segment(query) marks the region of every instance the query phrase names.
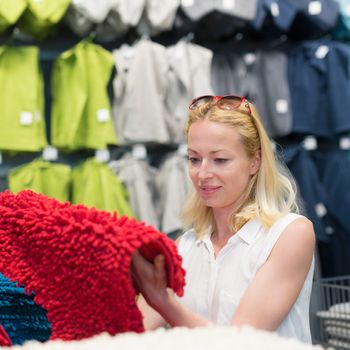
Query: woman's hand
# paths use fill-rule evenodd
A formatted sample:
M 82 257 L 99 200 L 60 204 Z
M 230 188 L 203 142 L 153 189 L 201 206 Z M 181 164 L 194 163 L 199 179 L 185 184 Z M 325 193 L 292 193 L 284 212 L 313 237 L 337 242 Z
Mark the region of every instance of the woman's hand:
M 167 275 L 165 265 L 165 259 L 163 255 L 157 255 L 152 263 L 148 261 L 136 250 L 132 258 L 131 273 L 135 286 L 139 289 L 148 305 L 160 314 L 156 319 L 151 319 L 149 329 L 154 328 L 154 325 L 161 325 L 165 321 L 172 326 L 183 326 L 188 327 L 207 326 L 211 324 L 211 322 L 194 313 L 179 303 L 171 289 L 167 288 Z M 143 306 L 143 311 L 150 312 Z
M 169 295 L 169 290 L 167 290 L 167 276 L 165 264 L 165 257 L 160 254 L 155 257 L 153 263 L 150 262 L 143 257 L 137 249 L 133 255 L 131 267 L 131 272 L 134 284 L 142 294 L 149 305 L 156 310 L 159 310 L 166 302 Z

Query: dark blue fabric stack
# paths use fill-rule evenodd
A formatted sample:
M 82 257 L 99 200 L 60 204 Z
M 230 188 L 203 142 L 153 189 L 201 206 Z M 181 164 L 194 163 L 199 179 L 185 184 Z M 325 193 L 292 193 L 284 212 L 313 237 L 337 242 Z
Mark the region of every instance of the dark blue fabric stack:
M 16 286 L 16 283 L 12 282 L 0 273 L 0 323 L 11 339 L 13 345 L 22 344 L 28 340 L 33 340 L 44 341 L 48 340 L 51 334 L 51 326 L 46 315 L 46 310 L 34 303 L 32 296 L 25 294 L 24 288 Z

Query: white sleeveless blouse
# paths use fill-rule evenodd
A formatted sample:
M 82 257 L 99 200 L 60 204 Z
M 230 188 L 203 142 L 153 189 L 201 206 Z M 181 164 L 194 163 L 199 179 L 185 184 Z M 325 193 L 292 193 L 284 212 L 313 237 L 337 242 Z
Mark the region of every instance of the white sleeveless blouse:
M 186 283 L 184 297 L 179 298 L 180 302 L 196 313 L 210 320 L 217 325 L 229 325 L 242 296 L 260 267 L 265 263 L 272 249 L 287 225 L 301 216 L 296 214 L 290 213 L 280 219 L 269 229 L 264 228 L 259 219 L 250 220 L 233 236 L 229 240 L 215 259 L 214 250 L 210 239 L 211 233 L 206 234 L 203 238 L 197 239 L 193 229 L 188 231 L 181 237 L 178 249 L 183 258 L 183 265 L 186 271 Z M 277 330 L 277 334 L 287 337 L 292 337 L 311 344 L 311 338 L 309 322 L 309 309 L 314 267 L 314 258 L 310 269 L 301 291 L 293 307 Z

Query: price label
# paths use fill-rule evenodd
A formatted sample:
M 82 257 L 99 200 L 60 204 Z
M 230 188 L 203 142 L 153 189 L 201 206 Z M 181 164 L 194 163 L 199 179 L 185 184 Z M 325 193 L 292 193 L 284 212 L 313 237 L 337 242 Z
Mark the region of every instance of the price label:
M 328 53 L 329 51 L 329 47 L 325 45 L 320 45 L 316 51 L 315 54 L 316 58 L 320 59 L 324 59 Z
M 311 151 L 312 150 L 316 150 L 317 148 L 317 139 L 313 136 L 308 136 L 304 139 L 303 143 L 303 147 L 307 150 Z
M 233 10 L 235 6 L 235 0 L 222 0 L 222 5 L 223 9 L 228 10 Z
M 276 2 L 272 2 L 274 3 L 271 3 L 270 7 L 270 11 L 273 17 L 278 17 L 280 15 L 279 6 Z
M 276 102 L 276 111 L 279 113 L 284 114 L 288 112 L 288 101 L 284 99 L 278 99 Z
M 33 123 L 33 113 L 29 111 L 22 111 L 20 115 L 20 124 L 23 125 L 32 125 Z
M 308 10 L 309 14 L 312 15 L 319 15 L 322 11 L 322 5 L 320 1 L 312 1 L 309 3 Z
M 141 144 L 137 144 L 133 146 L 132 150 L 132 154 L 134 158 L 139 159 L 146 159 L 147 157 L 147 150 L 145 146 L 146 145 Z
M 100 123 L 104 123 L 109 121 L 110 119 L 110 111 L 107 109 L 100 109 L 98 110 L 97 111 L 97 119 Z
M 107 162 L 110 160 L 110 151 L 107 149 L 99 149 L 95 151 L 95 158 L 97 161 L 102 163 Z
M 56 161 L 58 158 L 58 149 L 52 146 L 48 146 L 44 148 L 42 156 L 44 160 L 51 161 Z

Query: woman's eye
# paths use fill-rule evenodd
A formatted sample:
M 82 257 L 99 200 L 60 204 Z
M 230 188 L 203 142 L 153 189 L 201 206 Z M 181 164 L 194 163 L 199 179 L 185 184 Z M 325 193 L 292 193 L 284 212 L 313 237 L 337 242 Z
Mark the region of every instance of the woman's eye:
M 189 156 L 188 157 L 189 162 L 193 165 L 198 164 L 200 161 L 200 159 L 195 157 Z
M 227 162 L 229 160 L 225 158 L 215 158 L 215 162 L 219 164 L 222 164 Z

